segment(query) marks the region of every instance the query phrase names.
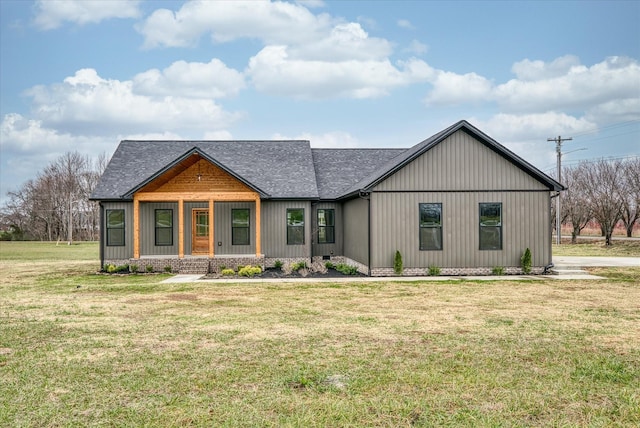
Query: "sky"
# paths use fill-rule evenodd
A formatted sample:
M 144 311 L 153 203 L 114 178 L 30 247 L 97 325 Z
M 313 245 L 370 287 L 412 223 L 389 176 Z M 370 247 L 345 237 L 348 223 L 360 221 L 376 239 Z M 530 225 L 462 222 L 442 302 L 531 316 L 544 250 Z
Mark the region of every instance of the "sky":
M 1 0 L 0 5 L 0 203 L 52 161 L 70 150 L 96 157 L 103 152 L 110 158 L 121 139 L 211 139 L 234 140 L 307 139 L 313 147 L 410 147 L 463 118 L 546 173 L 554 172 L 556 162 L 555 144 L 547 138 L 573 138 L 563 144 L 563 165 L 602 158 L 627 158 L 640 154 L 640 1 L 317 1 L 145 1 Z

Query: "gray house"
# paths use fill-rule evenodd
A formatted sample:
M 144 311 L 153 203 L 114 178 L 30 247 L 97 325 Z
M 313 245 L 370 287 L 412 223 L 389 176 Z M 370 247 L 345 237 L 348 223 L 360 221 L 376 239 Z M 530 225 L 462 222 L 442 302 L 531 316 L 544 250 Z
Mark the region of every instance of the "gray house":
M 530 247 L 534 271 L 541 271 L 551 263 L 550 198 L 564 187 L 464 120 L 408 149 L 312 149 L 307 141 L 121 141 L 91 198 L 101 203 L 101 265 L 126 263 L 160 270 L 169 265 L 174 272 L 206 272 L 241 265 L 272 266 L 278 259 L 282 262 L 328 260 L 347 263 L 372 276 L 392 275 L 395 250 L 402 252 L 406 275 L 426 274 L 430 266 L 438 266 L 443 274 L 489 273 L 493 267 L 502 267 L 508 272 L 519 272 L 521 254 Z

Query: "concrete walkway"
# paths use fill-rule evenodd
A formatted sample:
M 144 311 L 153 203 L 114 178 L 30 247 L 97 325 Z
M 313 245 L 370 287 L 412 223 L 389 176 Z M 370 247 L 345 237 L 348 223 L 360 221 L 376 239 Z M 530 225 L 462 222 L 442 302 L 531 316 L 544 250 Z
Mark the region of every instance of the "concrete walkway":
M 553 261 L 554 265 L 559 266 L 588 267 L 640 267 L 640 257 L 588 257 L 566 256 L 554 256 Z
M 640 267 L 640 257 L 579 257 L 559 256 L 553 258 L 555 274 L 547 275 L 515 275 L 493 276 L 429 276 L 377 277 L 359 277 L 303 278 L 234 278 L 204 279 L 204 275 L 193 275 L 179 274 L 165 280 L 161 283 L 188 283 L 192 282 L 235 283 L 248 281 L 256 283 L 332 283 L 373 282 L 406 282 L 439 281 L 505 281 L 540 280 L 549 279 L 568 280 L 577 279 L 581 280 L 596 279 L 604 279 L 603 277 L 592 275 L 582 269 L 586 267 Z

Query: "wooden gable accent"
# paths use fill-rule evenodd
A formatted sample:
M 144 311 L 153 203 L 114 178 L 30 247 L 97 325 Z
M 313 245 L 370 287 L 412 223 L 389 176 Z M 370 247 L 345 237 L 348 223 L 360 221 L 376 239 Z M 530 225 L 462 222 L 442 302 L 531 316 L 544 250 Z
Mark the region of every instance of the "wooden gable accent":
M 140 202 L 178 201 L 178 258 L 184 258 L 184 219 L 184 201 L 208 201 L 209 218 L 213 223 L 214 209 L 214 203 L 218 201 L 251 201 L 255 203 L 256 219 L 256 255 L 260 257 L 261 247 L 261 233 L 260 194 L 219 167 L 197 154 L 193 154 L 175 165 L 133 194 L 134 237 L 133 242 L 134 248 L 133 252 L 136 259 L 140 257 L 140 213 L 139 206 Z M 210 232 L 208 242 L 208 257 L 214 257 L 214 248 L 213 233 Z
M 197 155 L 192 155 L 158 177 L 139 191 L 143 193 L 152 192 L 184 193 L 189 192 L 254 192 L 249 187 L 219 167 L 204 159 Z

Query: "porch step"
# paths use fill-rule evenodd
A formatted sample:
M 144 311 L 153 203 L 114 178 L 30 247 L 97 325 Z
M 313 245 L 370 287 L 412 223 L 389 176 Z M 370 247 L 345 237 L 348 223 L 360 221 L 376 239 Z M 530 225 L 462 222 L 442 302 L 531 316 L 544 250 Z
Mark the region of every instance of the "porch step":
M 180 262 L 179 274 L 207 274 L 209 271 L 209 259 L 182 259 Z

